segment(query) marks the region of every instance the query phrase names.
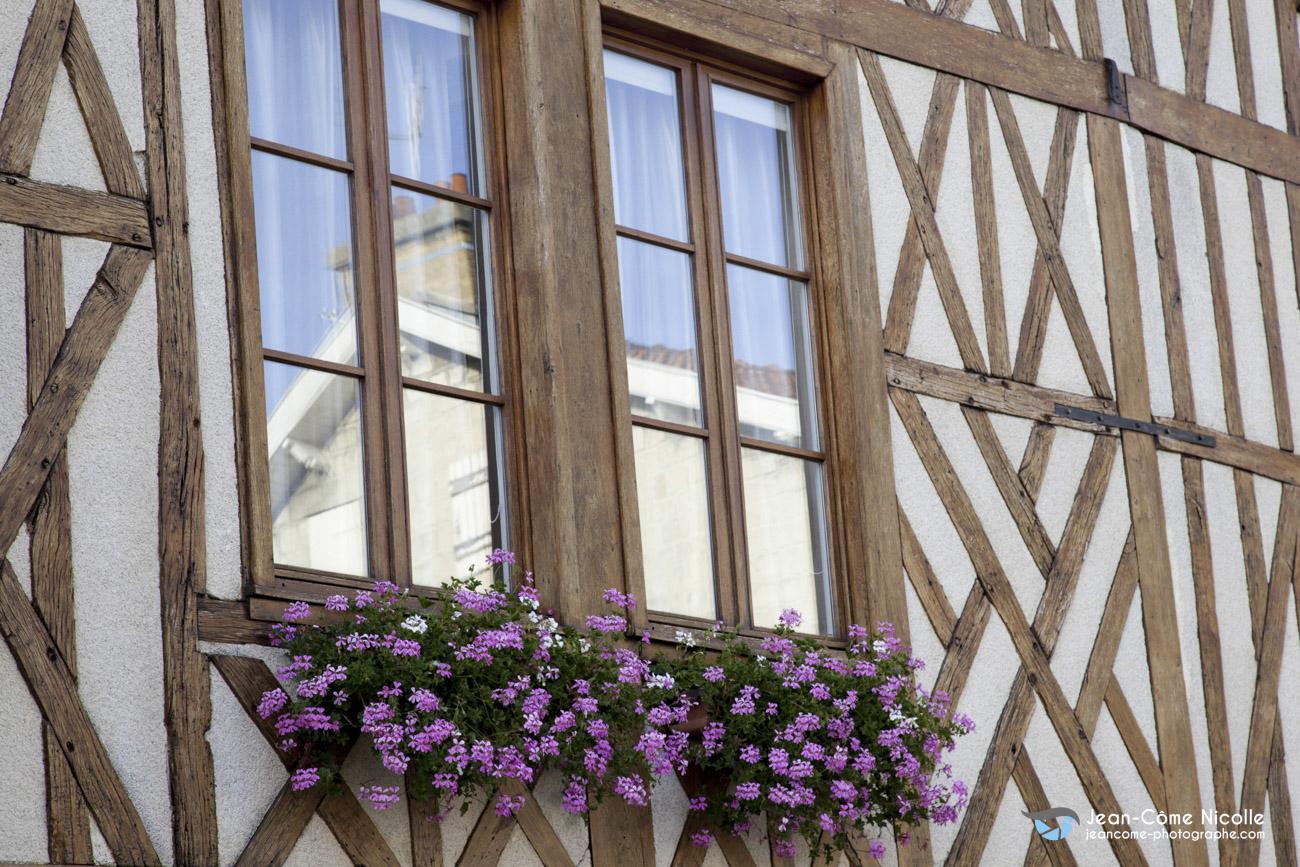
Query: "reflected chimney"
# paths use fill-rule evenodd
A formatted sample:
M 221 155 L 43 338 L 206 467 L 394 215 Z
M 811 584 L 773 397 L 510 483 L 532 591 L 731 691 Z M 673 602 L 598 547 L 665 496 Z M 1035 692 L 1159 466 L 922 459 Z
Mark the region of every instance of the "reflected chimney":
M 467 175 L 462 173 L 452 173 L 452 179 L 451 186 L 454 191 L 467 194 L 468 192 L 468 182 Z
M 414 213 L 416 209 L 414 197 L 409 195 L 399 195 L 394 198 L 394 217 L 395 219 L 404 217 Z

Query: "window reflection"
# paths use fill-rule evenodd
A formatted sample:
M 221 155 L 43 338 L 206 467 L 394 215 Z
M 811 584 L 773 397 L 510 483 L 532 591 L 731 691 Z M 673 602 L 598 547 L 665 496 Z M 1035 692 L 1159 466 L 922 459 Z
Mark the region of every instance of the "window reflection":
M 268 361 L 264 365 L 270 474 L 273 558 L 279 564 L 361 575 L 367 572 L 366 523 L 363 477 L 362 429 L 357 379 Z

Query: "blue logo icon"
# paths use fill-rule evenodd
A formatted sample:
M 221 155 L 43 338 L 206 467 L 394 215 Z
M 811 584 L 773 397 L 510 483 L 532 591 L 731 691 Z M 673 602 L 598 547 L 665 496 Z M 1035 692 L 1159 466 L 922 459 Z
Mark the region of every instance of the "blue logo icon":
M 1033 813 L 1022 811 L 1022 815 L 1034 821 L 1035 827 L 1042 838 L 1048 840 L 1065 839 L 1079 822 L 1079 815 L 1069 808 L 1050 808 L 1050 809 Z M 1048 825 L 1046 819 L 1058 819 L 1058 827 L 1054 828 Z

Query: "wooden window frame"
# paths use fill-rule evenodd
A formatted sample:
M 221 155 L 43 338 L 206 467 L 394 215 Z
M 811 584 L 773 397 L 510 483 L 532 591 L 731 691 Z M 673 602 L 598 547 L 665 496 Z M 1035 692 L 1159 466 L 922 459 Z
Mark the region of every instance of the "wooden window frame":
M 819 106 L 804 72 L 774 73 L 769 62 L 751 65 L 664 42 L 672 35 L 605 23 L 601 47 L 677 71 L 685 185 L 691 241 L 678 242 L 616 224 L 611 209 L 601 223 L 602 245 L 617 262 L 616 239 L 624 237 L 691 254 L 702 410 L 708 425 L 696 428 L 633 415 L 629 399 L 617 268 L 606 270 L 606 303 L 619 311 L 608 333 L 617 433 L 630 439 L 634 425 L 705 440 L 712 563 L 719 619 L 743 635 L 760 636 L 767 632 L 753 623 L 749 585 L 741 455 L 742 447 L 821 462 L 827 563 L 833 609 L 830 618 L 831 635 L 819 636 L 830 646 L 840 645 L 848 623 L 858 616 L 845 577 L 844 522 L 834 432 L 834 402 L 820 254 L 821 233 L 812 160 L 812 113 Z M 756 440 L 739 435 L 725 272 L 729 263 L 806 282 L 819 451 Z M 724 252 L 712 116 L 706 110 L 710 85 L 714 82 L 790 104 L 804 259 L 803 269 L 785 268 Z M 633 624 L 650 635 L 679 628 L 710 629 L 715 621 L 643 608 L 634 611 Z M 640 551 L 634 458 L 629 440 L 619 482 L 624 488 L 624 531 L 638 541 L 632 548 Z M 596 181 L 606 201 L 612 201 L 607 123 L 594 130 L 596 159 Z M 628 557 L 628 586 L 639 599 L 646 599 L 643 567 L 639 558 Z M 591 97 L 604 105 L 603 76 L 600 91 Z
M 498 26 L 493 5 L 475 0 L 437 0 L 436 4 L 475 16 L 481 158 L 485 175 L 481 198 L 390 173 L 385 109 L 379 0 L 338 0 L 349 161 L 337 160 L 250 137 L 241 0 L 209 0 L 209 43 L 226 255 L 234 375 L 244 593 L 317 601 L 340 588 L 364 588 L 388 579 L 418 595 L 435 596 L 440 588 L 412 584 L 402 390 L 410 388 L 500 408 L 501 491 L 511 546 L 528 556 L 527 518 L 519 498 L 524 464 L 521 439 L 514 435 L 519 415 L 517 324 L 508 289 L 513 271 L 510 256 Z M 360 390 L 368 573 L 365 577 L 273 563 L 263 359 L 346 375 L 379 385 Z M 251 158 L 254 149 L 349 173 L 360 369 L 262 347 Z M 425 195 L 474 207 L 490 216 L 489 249 L 493 320 L 482 325 L 493 330 L 497 377 L 495 393 L 479 392 L 404 378 L 400 367 L 391 194 L 393 182 Z

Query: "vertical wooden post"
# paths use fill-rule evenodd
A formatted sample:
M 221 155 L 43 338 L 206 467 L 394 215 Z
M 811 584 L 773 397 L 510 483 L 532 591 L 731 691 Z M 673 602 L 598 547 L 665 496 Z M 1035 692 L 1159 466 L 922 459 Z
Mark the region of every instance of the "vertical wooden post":
M 500 8 L 510 218 L 512 226 L 515 299 L 518 317 L 528 488 L 525 499 L 533 529 L 534 568 L 543 591 L 562 617 L 572 621 L 600 607 L 603 588 L 622 584 L 623 563 L 610 376 L 597 233 L 585 57 L 572 47 L 584 39 L 581 0 L 508 0 Z
M 1181 656 L 1163 506 L 1154 437 L 1126 430 L 1121 434 L 1129 500 L 1136 543 L 1142 609 L 1161 767 L 1169 812 L 1188 813 L 1199 820 L 1201 809 L 1188 707 Z M 1088 144 L 1095 180 L 1095 192 L 1102 249 L 1117 400 L 1120 414 L 1132 418 L 1151 419 L 1151 411 L 1133 239 L 1127 195 L 1120 127 L 1116 121 L 1091 114 L 1087 116 Z M 1176 865 L 1209 863 L 1204 840 L 1171 840 Z
M 165 716 L 173 823 L 173 854 L 176 864 L 217 865 L 218 859 L 214 769 L 206 737 L 211 714 L 208 660 L 197 648 L 197 595 L 205 591 L 204 472 L 192 275 L 189 249 L 184 147 L 174 0 L 139 0 L 138 15 L 141 67 L 146 126 L 147 177 L 154 237 L 160 391 L 159 494 L 159 546 Z

